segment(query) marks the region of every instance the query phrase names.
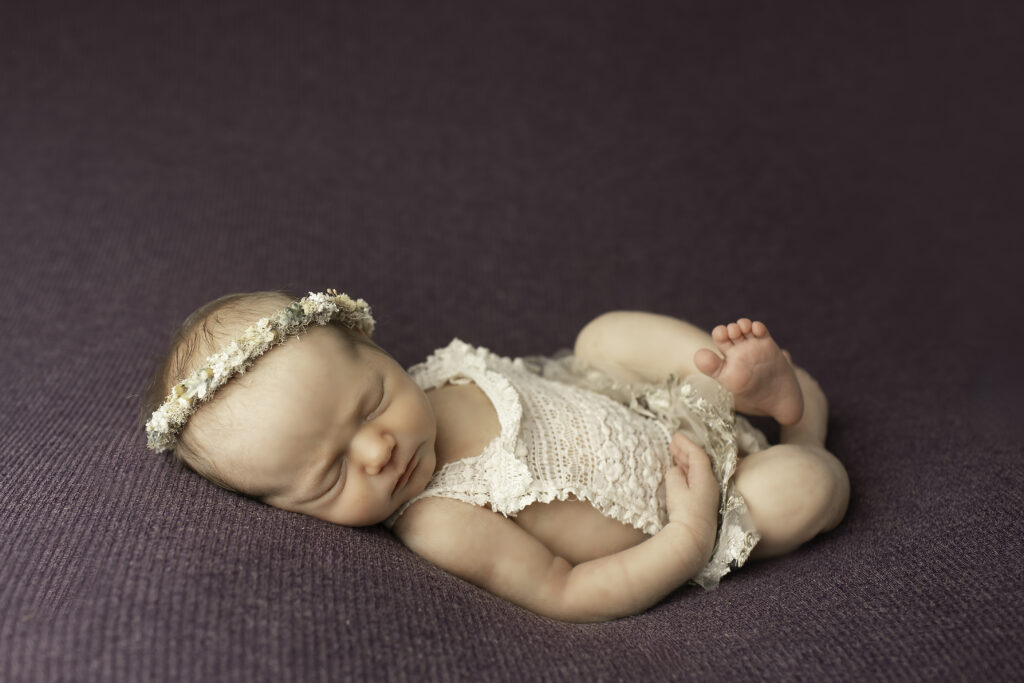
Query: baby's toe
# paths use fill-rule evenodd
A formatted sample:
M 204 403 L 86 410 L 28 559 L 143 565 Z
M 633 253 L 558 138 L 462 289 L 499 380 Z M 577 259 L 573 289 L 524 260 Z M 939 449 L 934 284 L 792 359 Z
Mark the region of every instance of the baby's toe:
M 712 337 L 717 346 L 724 352 L 725 349 L 732 346 L 732 342 L 730 339 L 728 329 L 725 325 L 717 325 L 712 331 Z
M 723 360 L 710 349 L 699 349 L 695 354 L 693 360 L 696 367 L 699 371 L 706 375 L 713 376 L 722 368 Z

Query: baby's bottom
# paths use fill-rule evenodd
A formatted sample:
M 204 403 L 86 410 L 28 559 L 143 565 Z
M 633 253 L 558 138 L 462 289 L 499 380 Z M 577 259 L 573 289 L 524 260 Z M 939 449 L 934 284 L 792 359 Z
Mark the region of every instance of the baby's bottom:
M 836 457 L 824 448 L 828 409 L 826 397 L 815 380 L 802 368 L 795 368 L 804 399 L 804 415 L 798 423 L 781 429 L 780 444 L 744 457 L 739 462 L 735 477 L 735 486 L 745 500 L 756 528 L 762 537 L 751 554 L 752 558 L 771 557 L 789 552 L 818 534 L 836 527 L 845 515 L 849 498 L 849 482 L 845 470 Z

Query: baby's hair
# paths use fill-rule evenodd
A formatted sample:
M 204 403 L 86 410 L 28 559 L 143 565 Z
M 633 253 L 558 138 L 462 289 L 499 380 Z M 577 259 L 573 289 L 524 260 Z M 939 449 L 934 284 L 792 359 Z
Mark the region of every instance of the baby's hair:
M 173 386 L 199 367 L 208 357 L 230 342 L 259 319 L 269 316 L 299 298 L 290 292 L 278 290 L 229 294 L 210 301 L 192 312 L 173 334 L 167 350 L 156 362 L 156 366 L 146 385 L 142 398 L 138 418 L 138 429 L 144 433 L 146 423 L 154 412 L 162 405 Z M 214 460 L 204 453 L 203 444 L 198 443 L 186 428 L 175 445 L 172 451 L 176 460 L 221 487 L 234 492 L 250 495 L 229 484 L 219 472 Z M 377 345 L 364 336 L 343 325 L 332 322 L 327 327 L 340 333 L 351 349 L 353 344 L 364 344 L 383 352 Z M 216 395 L 210 402 L 217 402 Z

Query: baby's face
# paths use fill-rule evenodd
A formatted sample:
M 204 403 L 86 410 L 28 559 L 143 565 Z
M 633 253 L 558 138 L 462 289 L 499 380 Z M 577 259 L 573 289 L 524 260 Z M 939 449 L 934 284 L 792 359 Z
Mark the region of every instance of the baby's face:
M 223 407 L 231 412 L 224 421 L 231 429 L 218 432 L 218 466 L 230 483 L 238 482 L 241 490 L 258 491 L 263 502 L 351 527 L 379 523 L 425 488 L 435 468 L 436 421 L 429 399 L 399 364 L 385 354 L 358 343 L 351 349 L 333 330 L 314 328 L 259 358 L 249 372 L 237 378 Z

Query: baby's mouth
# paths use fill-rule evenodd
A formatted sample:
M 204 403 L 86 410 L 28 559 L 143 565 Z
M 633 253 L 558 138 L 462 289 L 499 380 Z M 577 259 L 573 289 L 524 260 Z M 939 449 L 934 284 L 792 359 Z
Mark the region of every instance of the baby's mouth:
M 408 481 L 418 462 L 419 453 L 417 448 L 417 450 L 410 459 L 405 470 L 397 481 L 392 493 L 393 494 L 402 488 Z

